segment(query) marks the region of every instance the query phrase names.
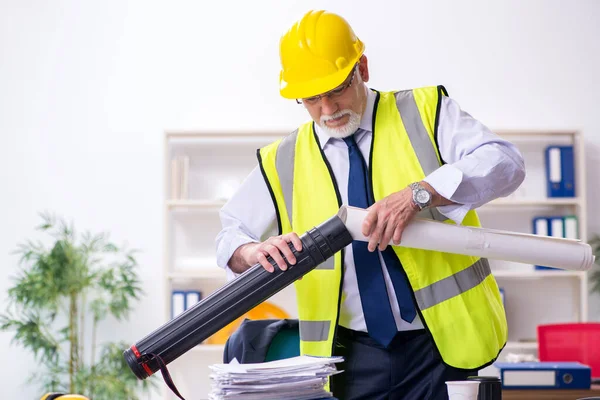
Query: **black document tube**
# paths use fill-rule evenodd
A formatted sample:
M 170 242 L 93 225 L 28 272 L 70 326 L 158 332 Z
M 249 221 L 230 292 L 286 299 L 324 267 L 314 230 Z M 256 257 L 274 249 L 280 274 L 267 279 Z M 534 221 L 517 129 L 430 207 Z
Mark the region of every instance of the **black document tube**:
M 275 266 L 275 271 L 271 274 L 258 263 L 248 270 L 172 320 L 166 323 L 124 351 L 123 355 L 130 368 L 139 379 L 145 379 L 160 369 L 159 360 L 167 364 L 173 361 L 230 323 L 306 274 L 352 242 L 352 238 L 342 220 L 337 215 L 301 235 L 302 249 L 299 253 L 291 243 L 289 245 L 296 258 L 296 264 L 292 265 L 287 262 L 288 269 L 282 272 L 269 256 L 269 262 Z

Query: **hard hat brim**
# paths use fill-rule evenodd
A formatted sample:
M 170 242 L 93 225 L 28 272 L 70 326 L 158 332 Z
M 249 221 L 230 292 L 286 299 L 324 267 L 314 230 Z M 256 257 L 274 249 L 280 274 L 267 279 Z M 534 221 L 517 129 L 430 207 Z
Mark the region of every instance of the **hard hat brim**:
M 347 67 L 341 69 L 335 73 L 322 78 L 309 81 L 293 83 L 286 82 L 283 78 L 280 78 L 280 93 L 282 97 L 289 99 L 299 99 L 313 97 L 327 92 L 337 87 L 343 83 L 355 67 L 356 63 L 362 55 L 361 53 L 358 58 L 349 63 Z

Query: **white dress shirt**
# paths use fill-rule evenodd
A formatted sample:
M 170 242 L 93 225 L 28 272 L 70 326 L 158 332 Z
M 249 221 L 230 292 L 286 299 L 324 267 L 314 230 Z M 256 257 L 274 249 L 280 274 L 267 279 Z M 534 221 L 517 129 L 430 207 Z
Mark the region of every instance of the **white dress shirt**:
M 443 96 L 439 115 L 438 140 L 440 155 L 446 163 L 424 179 L 442 196 L 458 204 L 438 207 L 439 211 L 448 218 L 460 224 L 469 210 L 474 209 L 496 198 L 509 195 L 520 185 L 526 175 L 522 156 L 515 146 L 499 137 L 460 108 L 457 102 Z M 243 244 L 262 241 L 277 234 L 276 212 L 268 188 L 257 166 L 242 183 L 235 195 L 221 208 L 220 215 L 223 229 L 216 238 L 217 264 L 227 270 L 228 280 L 237 276 L 229 268 L 227 264 L 235 250 Z M 351 245 L 345 248 L 343 292 L 339 323 L 346 328 L 362 331 L 367 331 L 359 294 Z M 348 204 L 347 194 L 349 165 L 348 148 L 343 140 L 328 136 L 315 123 L 316 133 L 336 179 L 343 204 Z M 376 93 L 367 89 L 367 105 L 358 130 L 355 135 L 360 150 L 368 166 L 372 135 L 372 117 Z M 380 253 L 380 260 L 382 264 L 392 310 L 399 330 L 419 329 L 423 327 L 418 315 L 411 324 L 401 319 L 396 296 L 383 259 Z M 295 232 L 300 235 L 305 232 Z

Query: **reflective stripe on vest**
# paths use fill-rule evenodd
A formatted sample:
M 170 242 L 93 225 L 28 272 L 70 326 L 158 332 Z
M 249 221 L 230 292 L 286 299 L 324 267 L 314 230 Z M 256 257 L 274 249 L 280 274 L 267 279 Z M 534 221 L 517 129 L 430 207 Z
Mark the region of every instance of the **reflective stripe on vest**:
M 395 94 L 397 108 L 413 148 L 425 175 L 425 177 L 440 167 L 440 163 L 435 149 L 432 144 L 430 137 L 424 125 L 417 106 L 412 89 L 404 91 L 400 91 Z M 440 213 L 436 208 L 429 208 L 418 213 L 417 217 L 433 219 L 439 221 L 445 221 L 447 218 Z
M 397 107 L 400 113 L 401 118 L 412 146 L 415 152 L 423 170 L 426 176 L 439 168 L 440 164 L 436 151 L 432 144 L 430 137 L 424 125 L 417 106 L 412 89 L 411 90 L 397 92 L 395 95 Z
M 395 93 L 396 104 L 413 149 L 426 176 L 430 174 L 440 167 L 440 161 L 419 112 L 412 89 Z M 420 309 L 424 310 L 465 292 L 480 284 L 492 273 L 487 259 L 479 259 L 471 266 L 455 274 L 445 278 L 428 286 L 415 291 L 415 297 Z M 416 217 L 425 217 L 440 221 L 448 220 L 435 207 L 424 211 L 429 211 L 430 215 L 423 212 L 419 213 Z
M 300 340 L 309 342 L 322 341 L 327 340 L 329 332 L 331 325 L 331 321 L 327 320 L 323 321 L 315 321 L 299 320 L 299 328 Z
M 481 258 L 468 268 L 454 274 L 423 288 L 415 291 L 415 297 L 420 309 L 423 310 L 434 306 L 451 298 L 459 295 L 475 287 L 480 284 L 492 273 L 487 259 Z
M 293 200 L 292 196 L 293 190 L 294 165 L 295 161 L 295 150 L 298 131 L 297 129 L 293 133 L 283 138 L 277 149 L 275 164 L 280 178 L 280 183 L 289 217 L 290 226 L 293 226 L 292 222 Z
M 295 152 L 298 130 L 295 130 L 294 132 L 284 138 L 277 148 L 276 159 L 275 163 L 281 186 L 290 224 L 293 228 L 293 183 L 295 160 Z M 315 268 L 317 269 L 334 269 L 334 258 L 331 257 Z

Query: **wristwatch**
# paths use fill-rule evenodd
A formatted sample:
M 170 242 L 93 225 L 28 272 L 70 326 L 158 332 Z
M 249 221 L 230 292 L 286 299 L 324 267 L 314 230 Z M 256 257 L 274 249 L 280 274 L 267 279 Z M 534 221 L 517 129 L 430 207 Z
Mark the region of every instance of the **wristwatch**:
M 422 210 L 430 206 L 432 200 L 432 196 L 430 192 L 418 182 L 413 182 L 409 186 L 412 190 L 414 204 Z

